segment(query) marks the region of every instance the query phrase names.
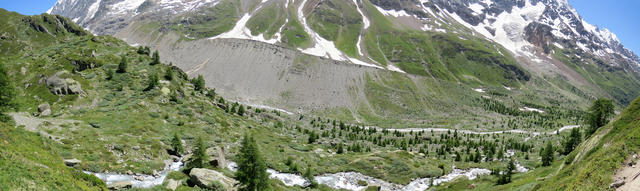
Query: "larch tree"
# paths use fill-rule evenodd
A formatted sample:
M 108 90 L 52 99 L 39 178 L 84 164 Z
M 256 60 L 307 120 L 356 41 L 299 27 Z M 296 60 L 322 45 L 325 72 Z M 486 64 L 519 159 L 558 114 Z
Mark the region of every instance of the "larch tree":
M 235 174 L 236 178 L 241 184 L 240 190 L 249 191 L 258 191 L 267 190 L 269 187 L 269 182 L 266 164 L 260 153 L 258 146 L 255 140 L 252 136 L 245 134 L 240 151 L 238 158 L 238 169 Z

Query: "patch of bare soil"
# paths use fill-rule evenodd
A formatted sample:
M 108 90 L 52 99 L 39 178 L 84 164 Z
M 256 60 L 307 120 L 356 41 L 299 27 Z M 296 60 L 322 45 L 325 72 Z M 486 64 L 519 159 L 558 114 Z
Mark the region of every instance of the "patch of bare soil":
M 614 175 L 614 182 L 609 187 L 614 188 L 619 191 L 636 191 L 640 190 L 640 159 L 636 153 L 631 158 L 626 160 L 623 167 L 617 170 L 617 171 Z

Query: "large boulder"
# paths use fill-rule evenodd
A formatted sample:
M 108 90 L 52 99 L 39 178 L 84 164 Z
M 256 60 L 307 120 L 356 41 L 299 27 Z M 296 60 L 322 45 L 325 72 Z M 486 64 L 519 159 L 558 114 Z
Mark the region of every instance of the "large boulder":
M 177 181 L 173 179 L 168 179 L 167 183 L 166 188 L 170 190 L 176 190 L 179 185 L 179 181 Z
M 217 171 L 208 169 L 198 168 L 193 168 L 190 173 L 191 182 L 201 187 L 206 188 L 212 188 L 212 182 L 217 181 L 222 184 L 225 190 L 237 190 L 235 187 L 237 181 L 233 179 L 228 177 Z
M 107 188 L 111 190 L 122 190 L 132 188 L 132 184 L 131 181 L 130 181 L 126 180 L 128 181 L 124 181 L 112 182 L 111 184 L 107 185 Z
M 66 78 L 62 77 L 64 75 L 68 73 L 65 71 L 61 71 L 50 77 L 41 79 L 41 83 L 45 83 L 49 89 L 53 94 L 60 95 L 76 94 L 80 95 L 84 95 L 86 94 L 83 90 L 79 82 L 76 81 L 70 78 Z
M 209 157 L 210 161 L 208 162 L 213 166 L 214 166 L 218 168 L 225 168 L 227 164 L 226 162 L 224 150 L 222 147 L 211 147 L 213 148 L 208 148 L 206 151 L 206 153 Z
M 39 116 L 47 116 L 51 115 L 51 108 L 49 104 L 49 103 L 44 102 L 46 103 L 44 103 L 39 105 L 38 108 Z
M 75 159 L 68 159 L 64 160 L 65 165 L 70 166 L 74 166 L 82 162 L 83 161 L 73 158 Z

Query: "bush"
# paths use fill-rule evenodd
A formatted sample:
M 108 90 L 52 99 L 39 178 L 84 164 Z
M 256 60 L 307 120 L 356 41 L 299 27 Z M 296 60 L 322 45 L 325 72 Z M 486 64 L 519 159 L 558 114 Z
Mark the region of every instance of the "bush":
M 114 71 L 111 69 L 107 69 L 106 74 L 106 80 L 111 80 L 113 79 Z
M 214 181 L 209 184 L 209 186 L 210 190 L 217 191 L 222 191 L 226 190 L 222 183 L 218 181 Z

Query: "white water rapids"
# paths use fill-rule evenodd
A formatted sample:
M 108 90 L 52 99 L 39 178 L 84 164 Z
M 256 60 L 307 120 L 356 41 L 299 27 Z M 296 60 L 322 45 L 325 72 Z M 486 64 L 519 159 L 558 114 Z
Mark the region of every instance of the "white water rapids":
M 408 185 L 403 185 L 392 183 L 386 181 L 361 174 L 357 172 L 346 172 L 330 173 L 317 175 L 313 178 L 317 183 L 326 185 L 332 188 L 339 189 L 343 189 L 357 191 L 363 190 L 368 187 L 357 184 L 359 181 L 363 181 L 367 183 L 367 185 L 377 185 L 381 187 L 381 190 L 416 191 L 420 191 L 428 189 L 431 186 L 451 181 L 456 178 L 461 176 L 465 176 L 469 179 L 474 179 L 481 175 L 489 175 L 491 170 L 478 168 L 473 168 L 464 170 L 455 168 L 455 165 L 452 172 L 443 176 L 431 180 L 431 178 L 422 178 L 413 180 Z M 311 183 L 300 175 L 288 173 L 282 173 L 272 169 L 268 169 L 269 178 L 279 180 L 288 186 L 297 186 L 306 187 Z M 237 171 L 237 164 L 234 162 L 229 162 L 227 168 L 232 171 Z
M 178 171 L 183 166 L 182 157 L 176 162 L 170 159 L 165 161 L 165 166 L 163 171 L 159 172 L 157 177 L 152 175 L 134 175 L 111 173 L 98 173 L 86 171 L 83 171 L 84 173 L 94 175 L 105 182 L 107 185 L 118 182 L 127 181 L 131 181 L 132 187 L 141 188 L 148 188 L 153 187 L 157 185 L 161 185 L 164 181 L 169 173 L 169 172 L 174 171 Z

